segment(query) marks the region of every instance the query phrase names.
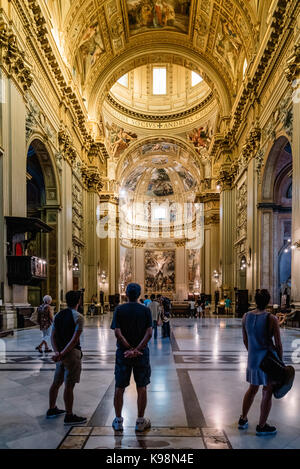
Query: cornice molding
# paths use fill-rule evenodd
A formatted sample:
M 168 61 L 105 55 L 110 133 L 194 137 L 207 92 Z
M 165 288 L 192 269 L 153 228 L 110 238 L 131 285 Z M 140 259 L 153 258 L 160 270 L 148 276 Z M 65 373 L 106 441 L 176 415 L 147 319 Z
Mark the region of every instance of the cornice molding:
M 22 88 L 25 93 L 32 85 L 33 79 L 30 68 L 26 61 L 25 52 L 20 49 L 17 37 L 8 25 L 4 21 L 0 16 L 0 67 L 3 68 L 7 75 L 13 78 L 18 85 Z
M 113 96 L 109 93 L 107 97 L 107 101 L 109 104 L 111 106 L 122 114 L 137 119 L 144 121 L 162 122 L 177 120 L 183 119 L 197 113 L 208 105 L 211 104 L 214 99 L 214 94 L 211 92 L 206 98 L 197 105 L 193 107 L 182 112 L 159 115 L 149 114 L 142 113 L 131 110 L 125 107 L 112 97 Z

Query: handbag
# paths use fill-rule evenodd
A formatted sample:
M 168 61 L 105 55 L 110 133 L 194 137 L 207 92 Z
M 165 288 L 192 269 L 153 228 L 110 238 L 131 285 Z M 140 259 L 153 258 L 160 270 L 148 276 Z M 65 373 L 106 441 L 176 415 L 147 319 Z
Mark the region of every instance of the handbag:
M 35 308 L 31 316 L 30 317 L 30 321 L 37 325 L 38 325 L 38 309 L 40 308 Z
M 275 398 L 280 398 L 284 397 L 291 388 L 293 384 L 295 373 L 295 369 L 291 366 L 286 366 L 283 361 L 278 358 L 273 352 L 270 348 L 262 361 L 261 360 L 260 366 L 261 370 L 265 372 L 271 381 L 275 382 L 273 392 Z M 267 319 L 267 332 L 268 338 L 272 339 L 269 334 L 270 328 L 270 313 Z

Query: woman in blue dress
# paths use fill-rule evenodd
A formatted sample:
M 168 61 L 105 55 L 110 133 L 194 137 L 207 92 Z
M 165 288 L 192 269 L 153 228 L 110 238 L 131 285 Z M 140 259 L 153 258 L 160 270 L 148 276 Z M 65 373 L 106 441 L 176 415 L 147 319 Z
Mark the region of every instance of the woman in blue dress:
M 242 412 L 238 425 L 239 429 L 244 429 L 248 427 L 248 420 L 247 416 L 251 406 L 258 391 L 260 385 L 263 385 L 260 418 L 259 423 L 256 428 L 256 434 L 259 436 L 271 435 L 277 432 L 276 427 L 268 425 L 267 421 L 271 408 L 272 402 L 273 384 L 268 380 L 268 376 L 260 369 L 260 365 L 268 350 L 272 350 L 282 361 L 282 345 L 280 335 L 280 330 L 277 318 L 265 310 L 270 300 L 270 293 L 266 290 L 258 290 L 255 297 L 257 309 L 246 313 L 243 318 L 242 324 L 243 328 L 243 340 L 248 353 L 247 380 L 250 384 L 249 388 L 244 396 Z M 274 336 L 275 345 L 272 341 Z

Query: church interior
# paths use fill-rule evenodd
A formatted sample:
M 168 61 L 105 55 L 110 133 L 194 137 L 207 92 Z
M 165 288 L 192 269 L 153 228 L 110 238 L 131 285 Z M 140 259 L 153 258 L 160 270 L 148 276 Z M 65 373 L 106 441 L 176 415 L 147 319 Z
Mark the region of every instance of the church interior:
M 282 314 L 281 330 L 285 362 L 299 369 L 297 352 L 300 323 L 300 1 L 291 0 L 0 0 L 0 289 L 0 448 L 12 449 L 99 448 L 203 448 L 300 449 L 300 383 L 296 380 L 290 393 L 272 408 L 270 418 L 279 428 L 275 438 L 258 439 L 250 428 L 243 435 L 235 428 L 246 383 L 247 352 L 242 341 L 242 315 L 255 307 L 255 293 L 264 288 L 270 292 L 269 312 Z M 117 440 L 111 430 L 115 341 L 110 325 L 114 307 L 126 301 L 126 286 L 134 281 L 141 286 L 141 297 L 161 294 L 171 301 L 171 338 L 151 340 L 152 374 L 148 403 L 153 429 L 144 446 L 129 433 Z M 83 338 L 83 376 L 74 399 L 79 411 L 88 416 L 88 426 L 68 432 L 58 420 L 46 422 L 47 395 L 55 365 L 49 356 L 35 351 L 41 332 L 31 318 L 46 294 L 51 296 L 54 313 L 66 307 L 65 295 L 69 290 L 81 291 L 81 309 L 85 319 Z M 126 419 L 135 416 L 135 388 L 132 382 L 126 395 Z M 191 318 L 191 302 L 205 302 L 205 317 Z

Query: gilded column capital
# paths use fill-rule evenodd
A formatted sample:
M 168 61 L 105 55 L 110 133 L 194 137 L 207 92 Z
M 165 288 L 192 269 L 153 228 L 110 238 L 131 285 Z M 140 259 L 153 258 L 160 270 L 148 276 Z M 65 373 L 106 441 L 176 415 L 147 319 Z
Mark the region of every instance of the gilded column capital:
M 76 151 L 74 148 L 70 137 L 65 130 L 60 130 L 58 134 L 58 138 L 59 148 L 65 160 L 69 162 L 72 167 L 76 159 Z
M 221 169 L 219 174 L 219 178 L 221 185 L 221 189 L 222 191 L 227 190 L 231 190 L 234 178 L 234 175 L 230 169 Z
M 0 65 L 8 74 L 13 77 L 18 84 L 22 87 L 24 91 L 27 91 L 33 83 L 33 79 L 31 74 L 31 70 L 26 61 L 24 52 L 20 49 L 16 35 L 12 32 L 6 23 L 0 19 Z
M 294 47 L 293 52 L 287 61 L 287 67 L 285 70 L 286 76 L 289 82 L 292 82 L 298 78 L 300 78 L 300 44 L 295 44 Z M 298 85 L 299 87 L 300 83 L 300 81 Z

